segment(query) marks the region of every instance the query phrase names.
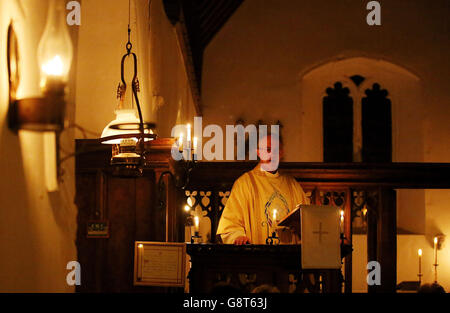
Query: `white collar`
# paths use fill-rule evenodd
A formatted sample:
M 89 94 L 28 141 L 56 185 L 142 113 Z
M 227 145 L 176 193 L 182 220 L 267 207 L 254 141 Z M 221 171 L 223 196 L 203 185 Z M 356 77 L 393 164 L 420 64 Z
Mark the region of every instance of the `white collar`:
M 264 167 L 261 167 L 261 164 L 258 164 L 258 172 L 259 170 L 262 174 L 263 172 L 265 176 L 271 178 L 276 178 L 280 176 L 278 169 L 277 172 L 273 173 L 267 171 L 262 168 Z

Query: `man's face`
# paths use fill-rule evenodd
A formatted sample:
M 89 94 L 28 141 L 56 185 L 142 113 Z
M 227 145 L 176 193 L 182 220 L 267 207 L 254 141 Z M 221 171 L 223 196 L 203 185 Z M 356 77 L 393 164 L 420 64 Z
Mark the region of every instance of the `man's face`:
M 278 136 L 274 135 L 269 135 L 259 139 L 258 146 L 257 154 L 260 159 L 260 162 L 263 169 L 267 171 L 275 171 L 278 169 L 279 163 L 282 157 L 283 153 L 283 149 L 281 144 L 280 144 Z

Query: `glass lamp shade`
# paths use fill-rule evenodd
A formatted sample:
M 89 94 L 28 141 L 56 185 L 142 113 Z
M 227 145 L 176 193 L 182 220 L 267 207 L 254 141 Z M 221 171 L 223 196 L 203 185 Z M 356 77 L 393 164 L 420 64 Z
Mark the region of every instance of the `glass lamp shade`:
M 104 129 L 101 136 L 102 139 L 106 139 L 112 136 L 118 136 L 123 135 L 136 134 L 136 137 L 132 137 L 137 142 L 140 133 L 139 126 L 139 120 L 136 115 L 135 110 L 123 110 L 116 110 L 116 119 L 110 122 Z M 105 144 L 120 144 L 123 138 L 111 138 L 113 139 L 106 140 L 101 143 Z M 153 131 L 150 129 L 145 129 L 144 132 L 146 134 L 153 134 Z M 153 138 L 145 138 L 144 141 L 148 141 L 153 140 Z
M 64 1 L 51 0 L 49 4 L 49 9 L 47 17 L 47 22 L 43 34 L 39 43 L 37 56 L 40 69 L 40 75 L 41 77 L 40 86 L 43 91 L 48 91 L 54 89 L 61 89 L 67 82 L 73 54 L 73 48 L 66 21 L 66 13 Z

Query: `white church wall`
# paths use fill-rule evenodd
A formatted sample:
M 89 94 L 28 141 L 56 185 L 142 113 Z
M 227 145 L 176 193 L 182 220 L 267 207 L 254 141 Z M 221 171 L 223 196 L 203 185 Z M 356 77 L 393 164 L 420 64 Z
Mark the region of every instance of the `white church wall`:
M 13 20 L 18 39 L 21 71 L 21 82 L 17 97 L 30 97 L 40 95 L 39 84 L 39 71 L 36 53 L 38 44 L 45 26 L 48 0 L 1 0 L 0 5 L 0 39 L 2 51 L 0 62 L 0 169 L 1 175 L 0 186 L 0 292 L 73 292 L 75 287 L 67 285 L 66 276 L 69 272 L 66 268 L 67 263 L 77 259 L 75 243 L 76 227 L 76 208 L 73 202 L 74 191 L 73 168 L 71 161 L 65 162 L 62 166 L 65 172 L 64 181 L 60 183 L 58 192 L 47 192 L 44 169 L 48 165 L 45 160 L 44 134 L 20 130 L 18 135 L 11 132 L 7 126 L 8 96 L 8 87 L 6 57 L 7 26 Z M 73 134 L 66 132 L 61 135 L 61 143 L 64 147 L 73 145 Z M 73 113 L 73 82 L 72 80 L 67 110 L 69 115 Z M 76 38 L 72 37 L 73 43 L 76 48 Z M 72 33 L 77 31 L 70 29 Z
M 45 182 L 44 135 L 23 131 L 16 136 L 7 128 L 8 92 L 6 57 L 1 57 L 0 62 L 0 170 L 3 178 L 0 183 L 0 292 L 71 292 L 75 290 L 73 286 L 68 286 L 66 280 L 68 261 L 77 260 L 75 241 L 77 209 L 73 202 L 75 193 L 74 182 L 74 159 L 70 158 L 61 165 L 65 174 L 57 192 L 47 193 Z M 127 0 L 115 1 L 97 0 L 93 1 L 81 1 L 81 26 L 74 26 L 76 30 L 70 28 L 74 49 L 67 116 L 70 124 L 75 123 L 89 131 L 86 135 L 93 138 L 100 134 L 105 125 L 114 118 L 114 110 L 116 103 L 116 90 L 120 77 L 120 59 L 125 52 L 128 4 Z M 177 45 L 175 32 L 164 14 L 161 0 L 152 0 L 153 43 L 160 51 L 149 53 L 149 47 L 143 47 L 149 30 L 142 22 L 142 13 L 139 27 L 133 24 L 132 40 L 139 59 L 154 57 L 161 63 L 155 68 L 140 60 L 138 72 L 142 91 L 140 97 L 146 119 L 159 123 L 160 136 L 169 136 L 171 127 L 177 122 L 186 122 L 194 116 L 194 110 L 180 51 Z M 19 41 L 22 73 L 19 94 L 20 98 L 39 95 L 39 71 L 35 52 L 46 22 L 48 0 L 1 0 L 0 5 L 0 42 L 5 43 L 9 21 L 14 20 Z M 68 128 L 61 134 L 61 145 L 65 152 L 72 152 L 74 136 L 83 137 L 81 131 L 74 135 L 74 128 Z M 132 2 L 133 8 L 142 12 L 149 1 L 137 0 Z M 161 82 L 151 79 L 163 73 Z M 149 101 L 159 103 L 151 108 Z M 7 45 L 2 45 L 5 52 Z
M 299 74 L 327 61 L 358 56 L 374 58 L 396 64 L 419 77 L 426 92 L 431 93 L 436 90 L 448 101 L 448 96 L 442 94 L 441 89 L 445 89 L 445 80 L 437 78 L 449 73 L 441 67 L 449 63 L 439 44 L 445 40 L 441 32 L 434 32 L 435 41 L 429 41 L 431 31 L 442 29 L 445 17 L 438 9 L 446 3 L 440 0 L 433 12 L 422 16 L 424 3 L 417 2 L 405 7 L 405 3 L 383 3 L 384 22 L 380 28 L 369 27 L 365 22 L 366 11 L 357 3 L 351 4 L 327 0 L 323 3 L 285 2 L 281 5 L 273 1 L 258 2 L 250 0 L 244 3 L 216 36 L 205 51 L 203 82 L 203 98 L 205 120 L 222 124 L 233 123 L 241 117 L 249 121 L 255 121 L 259 119 L 274 120 L 280 119 L 284 124 L 284 133 L 286 141 L 286 161 L 322 161 L 321 138 L 314 138 L 320 134 L 311 134 L 311 130 L 302 135 L 295 126 L 299 124 L 300 105 Z M 428 97 L 422 102 L 421 91 L 404 84 L 400 87 L 408 91 L 407 97 L 401 96 L 401 106 L 408 114 L 399 115 L 399 122 L 412 124 L 419 119 L 423 123 L 430 106 L 441 105 Z M 423 150 L 420 146 L 422 139 L 414 133 L 404 131 L 405 127 L 400 127 L 398 135 L 394 134 L 394 144 L 402 142 L 393 149 L 400 154 L 394 156 L 394 161 L 423 161 Z M 423 19 L 429 30 L 416 22 L 409 24 L 417 14 Z M 393 77 L 386 68 L 380 68 L 377 74 L 382 77 Z M 316 140 L 310 139 L 307 145 L 302 138 L 311 136 Z M 425 105 L 427 112 L 415 109 Z M 430 48 L 422 49 L 425 43 Z M 313 118 L 309 123 L 318 123 Z M 421 49 L 421 53 L 410 53 Z M 393 82 L 394 87 L 401 84 Z
M 162 137 L 170 137 L 171 128 L 177 123 L 186 123 L 192 121 L 195 111 L 186 72 L 174 27 L 170 23 L 164 12 L 162 0 L 132 0 L 131 5 L 131 41 L 138 60 L 138 74 L 141 92 L 138 94 L 143 112 L 144 120 L 157 123 L 157 134 Z M 78 56 L 80 61 L 77 67 L 76 115 L 75 120 L 78 125 L 92 132 L 88 137 L 96 137 L 95 132 L 99 136 L 106 125 L 115 118 L 114 111 L 117 105 L 116 92 L 117 86 L 120 81 L 120 62 L 122 57 L 126 52 L 125 45 L 127 41 L 128 9 L 128 0 L 115 0 L 113 6 L 109 0 L 83 1 L 81 8 L 82 12 L 82 25 L 80 29 Z M 126 71 L 130 73 L 132 62 L 126 65 Z M 126 100 L 131 101 L 129 91 Z M 82 138 L 82 133 L 77 133 L 78 138 Z M 96 118 L 91 118 L 94 111 Z
M 397 242 L 398 249 L 397 254 L 397 283 L 408 281 L 418 281 L 419 262 L 418 259 L 418 249 L 422 249 L 422 284 L 430 283 L 434 283 L 434 269 L 433 265 L 434 261 L 433 243 L 431 236 L 419 235 L 397 235 Z M 367 292 L 368 287 L 366 279 L 367 275 L 367 244 L 366 235 L 353 235 L 353 245 L 352 272 L 353 274 L 352 287 L 353 292 Z M 449 253 L 447 249 L 438 251 L 438 282 L 443 286 L 446 291 L 449 291 L 450 283 L 448 272 L 444 269 L 448 267 Z M 381 267 L 381 275 L 383 275 L 383 270 Z

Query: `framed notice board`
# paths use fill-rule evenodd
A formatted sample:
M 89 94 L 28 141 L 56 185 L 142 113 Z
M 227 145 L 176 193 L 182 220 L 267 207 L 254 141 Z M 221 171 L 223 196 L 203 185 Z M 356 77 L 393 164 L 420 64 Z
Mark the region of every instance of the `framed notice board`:
M 149 286 L 159 286 L 184 287 L 185 283 L 186 259 L 186 243 L 159 242 L 135 241 L 134 264 L 134 285 Z

